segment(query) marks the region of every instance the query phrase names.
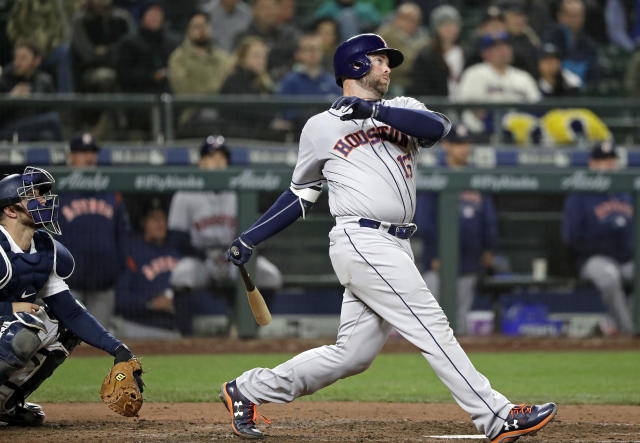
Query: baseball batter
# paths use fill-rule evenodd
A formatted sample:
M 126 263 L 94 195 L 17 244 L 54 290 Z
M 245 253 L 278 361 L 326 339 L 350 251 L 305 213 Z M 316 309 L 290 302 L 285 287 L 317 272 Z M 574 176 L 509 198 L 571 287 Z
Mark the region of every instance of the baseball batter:
M 341 44 L 333 55 L 336 80 L 345 93 L 326 111 L 310 118 L 301 133 L 299 156 L 290 187 L 257 222 L 231 244 L 240 248 L 237 255 L 228 257 L 235 265 L 248 261 L 254 246 L 303 216 L 320 194 L 323 182 L 328 184 L 330 210 L 337 223 L 329 234 L 329 253 L 335 272 L 345 289 L 336 344 L 309 350 L 272 369 L 255 368 L 222 385 L 220 398 L 231 413 L 234 434 L 249 438 L 261 437 L 262 433 L 255 427 L 258 416 L 255 406 L 266 402 L 285 403 L 312 393 L 342 378 L 362 372 L 369 366 L 384 344 L 393 327 L 419 349 L 460 406 L 469 413 L 477 428 L 495 442 L 513 441 L 522 435 L 536 431 L 548 423 L 556 413 L 556 404 L 516 406 L 492 388 L 488 380 L 476 370 L 454 337 L 446 317 L 415 266 L 409 240 L 417 228 L 412 222 L 416 198 L 414 162 L 419 147 L 430 147 L 448 133 L 451 124 L 445 116 L 428 110 L 423 104 L 411 98 L 381 99 L 389 88 L 391 70 L 404 61 L 400 51 L 388 47 L 382 38 L 374 34 L 361 34 Z

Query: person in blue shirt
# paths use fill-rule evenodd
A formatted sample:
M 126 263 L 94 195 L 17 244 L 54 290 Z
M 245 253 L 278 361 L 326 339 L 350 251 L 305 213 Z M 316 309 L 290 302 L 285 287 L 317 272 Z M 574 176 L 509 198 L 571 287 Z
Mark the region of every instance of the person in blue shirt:
M 478 275 L 482 270 L 492 266 L 494 258 L 493 252 L 497 236 L 497 220 L 492 196 L 475 191 L 463 191 L 458 196 L 459 232 L 460 240 L 459 273 L 457 284 L 457 300 L 456 335 L 463 335 L 467 333 L 466 318 L 472 306 Z M 425 281 L 435 297 L 439 299 L 439 273 L 440 263 L 438 257 L 438 194 L 430 192 L 419 194 L 417 198 L 416 213 L 414 220 L 419 227 L 418 234 L 422 235 L 423 246 L 422 258 Z M 453 169 L 463 169 L 467 167 L 471 146 L 468 128 L 460 124 L 454 126 L 442 143 L 446 156 L 447 167 Z
M 63 244 L 52 237 L 61 233 L 58 221 L 58 196 L 52 193 L 55 181 L 49 172 L 43 169 L 27 166 L 21 174 L 13 174 L 0 179 L 0 422 L 21 426 L 37 426 L 43 423 L 45 414 L 39 405 L 25 401 L 65 360 L 81 340 L 116 357 L 115 363 L 135 358 L 126 345 L 112 335 L 74 298 L 65 280 L 72 275 L 76 264 L 73 257 Z M 139 373 L 134 375 L 142 392 L 142 384 Z
M 63 232 L 62 239 L 77 260 L 77 271 L 70 277 L 69 284 L 75 295 L 102 324 L 109 328 L 114 311 L 116 280 L 123 270 L 124 244 L 129 237 L 129 218 L 122 196 L 119 192 L 107 192 L 96 190 L 96 192 L 66 192 L 60 195 L 60 223 Z M 68 157 L 69 165 L 75 169 L 71 177 L 79 177 L 86 169 L 96 168 L 99 147 L 90 133 L 82 133 L 73 137 L 70 142 L 70 151 Z
M 127 242 L 126 265 L 124 272 L 117 283 L 115 312 L 117 316 L 114 321 L 120 336 L 138 338 L 177 338 L 181 335 L 177 331 L 172 289 L 169 281 L 172 271 L 182 256 L 178 250 L 167 242 L 168 227 L 167 218 L 167 211 L 159 198 L 155 197 L 147 201 L 143 211 L 142 224 L 142 236 L 135 235 Z
M 293 69 L 285 75 L 280 85 L 278 95 L 298 95 L 339 96 L 342 92 L 341 88 L 337 85 L 333 74 L 326 71 L 323 66 L 323 56 L 324 52 L 322 38 L 319 34 L 306 34 L 299 39 L 295 57 L 296 63 Z M 313 113 L 289 110 L 286 110 L 282 117 L 288 124 L 286 129 L 301 129 L 304 123 Z
M 633 197 L 629 192 L 604 193 L 589 192 L 585 193 L 569 193 L 565 199 L 562 232 L 563 240 L 575 256 L 581 277 L 591 282 L 599 291 L 602 299 L 616 325 L 617 331 L 623 334 L 633 334 L 633 320 L 624 289 L 624 280 L 631 280 L 633 276 Z M 589 161 L 589 169 L 598 172 L 610 172 L 618 169 L 618 156 L 612 141 L 598 142 L 593 146 Z

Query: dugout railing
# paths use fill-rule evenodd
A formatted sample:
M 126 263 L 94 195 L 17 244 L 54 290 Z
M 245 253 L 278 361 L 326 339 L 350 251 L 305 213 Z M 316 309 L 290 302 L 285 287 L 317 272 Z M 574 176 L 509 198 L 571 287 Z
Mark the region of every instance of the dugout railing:
M 579 169 L 547 170 L 524 172 L 520 169 L 502 169 L 496 170 L 454 171 L 447 170 L 427 169 L 417 176 L 418 190 L 439 192 L 439 226 L 448 226 L 439 233 L 439 246 L 441 265 L 441 303 L 451 322 L 455 323 L 456 299 L 455 295 L 458 264 L 458 258 L 457 193 L 469 189 L 493 193 L 515 192 L 525 195 L 538 193 L 597 192 L 632 192 L 634 196 L 634 213 L 640 215 L 640 176 L 635 172 L 629 170 L 612 173 L 595 173 Z M 232 167 L 224 171 L 209 172 L 190 167 L 136 168 L 124 167 L 112 168 L 106 167 L 93 170 L 74 170 L 64 167 L 52 167 L 59 193 L 70 191 L 77 192 L 116 191 L 148 194 L 178 191 L 232 190 L 238 192 L 238 228 L 245 229 L 258 217 L 258 197 L 260 192 L 280 192 L 290 184 L 291 168 L 260 170 Z M 239 335 L 243 337 L 254 337 L 258 329 L 250 311 L 242 282 L 238 281 L 235 296 L 237 309 L 232 313 Z M 634 275 L 635 321 L 635 332 L 640 335 L 640 274 L 637 270 L 640 259 L 640 248 L 637 243 L 640 238 L 640 217 L 636 216 L 634 220 L 635 255 L 636 271 Z M 255 261 L 251 260 L 248 265 L 249 272 L 254 271 Z M 305 256 L 300 256 L 298 260 L 304 262 Z
M 283 111 L 300 111 L 311 114 L 325 110 L 332 101 L 331 97 L 306 96 L 208 95 L 174 95 L 166 93 L 161 95 L 143 94 L 35 94 L 25 97 L 13 97 L 7 94 L 0 94 L 0 115 L 3 121 L 11 118 L 3 112 L 11 106 L 59 111 L 70 110 L 120 110 L 146 114 L 139 117 L 149 122 L 149 129 L 146 140 L 166 144 L 172 143 L 179 132 L 179 114 L 186 109 L 212 109 L 225 119 L 219 121 L 219 129 L 229 129 L 234 125 L 249 138 L 256 137 L 246 132 L 250 129 L 254 133 L 257 129 L 247 124 L 243 115 L 249 110 L 267 118 L 273 118 Z M 493 121 L 501 121 L 504 114 L 512 109 L 539 115 L 545 111 L 553 109 L 582 108 L 591 110 L 598 115 L 617 137 L 618 142 L 632 143 L 640 140 L 640 100 L 623 97 L 590 97 L 548 98 L 536 103 L 453 102 L 444 97 L 417 97 L 432 109 L 457 117 L 466 109 L 483 109 L 493 114 Z M 504 137 L 499 124 L 495 126 L 490 138 L 492 143 L 501 143 Z M 279 134 L 285 138 L 298 136 L 295 132 Z M 215 121 L 207 126 L 216 127 Z

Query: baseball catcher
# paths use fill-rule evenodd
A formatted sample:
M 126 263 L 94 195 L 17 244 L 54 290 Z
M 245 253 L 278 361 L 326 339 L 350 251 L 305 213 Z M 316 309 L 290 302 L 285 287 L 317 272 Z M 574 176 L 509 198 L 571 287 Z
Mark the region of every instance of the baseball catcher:
M 51 236 L 60 234 L 58 219 L 58 196 L 52 192 L 55 181 L 49 172 L 43 169 L 28 166 L 21 174 L 10 175 L 0 180 L 0 421 L 10 425 L 35 426 L 43 423 L 45 414 L 39 405 L 25 401 L 65 360 L 81 340 L 116 357 L 115 364 L 102 387 L 102 397 L 110 408 L 126 417 L 136 415 L 142 404 L 142 368 L 139 361 L 123 343 L 111 335 L 72 295 L 65 281 L 72 273 L 75 265 L 73 257 L 65 247 Z

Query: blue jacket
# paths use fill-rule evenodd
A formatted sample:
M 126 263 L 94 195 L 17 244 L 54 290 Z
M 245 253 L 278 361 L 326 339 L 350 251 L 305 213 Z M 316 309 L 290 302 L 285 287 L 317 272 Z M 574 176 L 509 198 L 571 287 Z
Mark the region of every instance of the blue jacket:
M 588 257 L 595 255 L 604 255 L 612 258 L 621 263 L 631 260 L 633 255 L 633 201 L 631 193 L 571 193 L 565 198 L 562 232 L 564 242 L 575 254 L 580 267 Z
M 67 281 L 71 289 L 84 290 L 102 290 L 114 287 L 118 276 L 123 267 L 123 244 L 129 236 L 129 220 L 125 206 L 120 193 L 106 193 L 65 193 L 60 195 L 60 214 L 59 219 L 62 231 L 61 241 L 65 244 L 72 254 L 76 261 L 76 268 L 74 273 Z
M 323 71 L 315 78 L 310 77 L 306 72 L 294 69 L 285 75 L 281 83 L 279 90 L 279 94 L 284 95 L 307 95 L 330 96 L 338 96 L 342 94 L 342 89 L 336 85 L 335 76 Z M 290 110 L 285 110 L 282 117 L 289 120 L 299 117 L 306 116 L 305 119 L 309 117 L 305 112 Z
M 495 246 L 497 235 L 497 220 L 492 197 L 476 191 L 464 191 L 459 194 L 458 199 L 459 231 L 460 240 L 459 273 L 470 273 L 477 272 L 481 269 L 480 259 L 483 251 L 492 251 Z M 423 270 L 431 270 L 431 260 L 438 257 L 438 193 L 427 192 L 418 194 L 414 221 L 418 226 L 418 232 L 423 241 Z
M 125 270 L 118 281 L 116 292 L 116 304 L 115 309 L 116 313 L 132 321 L 153 326 L 171 329 L 175 327 L 175 316 L 170 313 L 156 311 L 149 309 L 147 304 L 155 297 L 162 294 L 166 290 L 170 288 L 169 279 L 173 269 L 181 257 L 180 253 L 176 249 L 165 242 L 162 246 L 146 242 L 142 239 L 136 237 L 129 240 L 126 255 L 126 265 Z

